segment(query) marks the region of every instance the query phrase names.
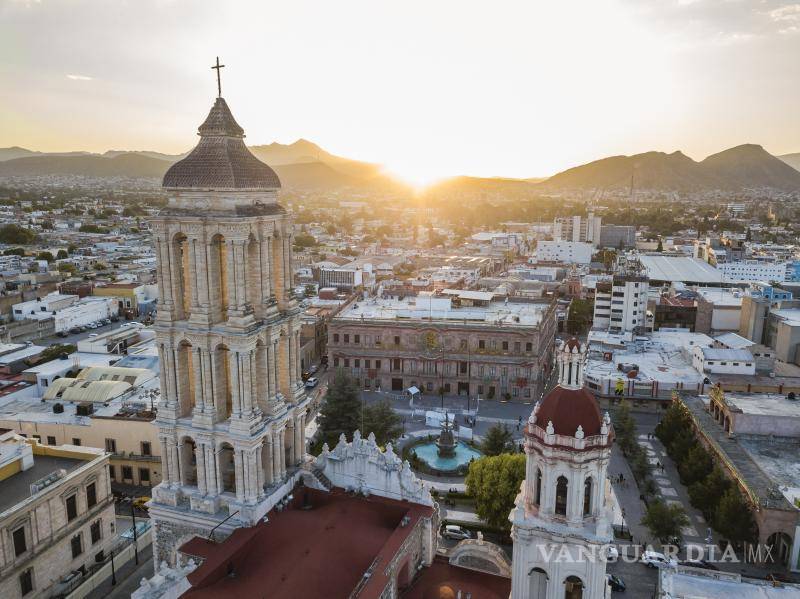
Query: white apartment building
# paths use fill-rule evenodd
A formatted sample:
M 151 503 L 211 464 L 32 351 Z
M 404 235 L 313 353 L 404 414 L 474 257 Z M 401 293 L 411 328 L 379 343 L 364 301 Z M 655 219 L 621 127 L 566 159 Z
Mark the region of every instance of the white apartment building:
M 119 311 L 117 299 L 110 297 L 88 297 L 80 299 L 77 295 L 66 295 L 55 292 L 38 299 L 13 305 L 12 310 L 14 320 L 39 320 L 53 318 L 55 322 L 55 332 L 67 331 L 71 328 L 81 326 L 116 315 Z
M 86 571 L 89 566 L 103 560 L 116 535 L 114 504 L 108 470 L 109 456 L 101 449 L 68 445 L 47 447 L 9 431 L 0 436 L 0 533 L 0 597 L 7 599 L 43 597 L 60 594 L 56 586 L 64 577 L 77 570 Z
M 553 236 L 556 241 L 567 241 L 588 243 L 595 247 L 600 243 L 602 219 L 590 211 L 586 217 L 581 216 L 561 217 L 554 219 L 553 232 Z
M 556 262 L 570 264 L 590 264 L 594 249 L 590 243 L 573 241 L 539 241 L 536 250 L 536 258 L 537 262 Z
M 599 281 L 596 286 L 593 325 L 593 329 L 614 332 L 620 332 L 643 331 L 646 325 L 646 317 L 648 286 L 648 278 L 641 276 L 617 276 L 613 277 L 612 281 Z
M 701 374 L 722 374 L 755 375 L 755 360 L 751 352 L 746 349 L 729 349 L 694 346 L 692 353 L 692 364 Z
M 729 282 L 758 282 L 762 281 L 773 282 L 783 282 L 786 280 L 787 266 L 786 262 L 767 262 L 755 260 L 745 260 L 742 261 L 719 264 L 718 267 L 723 276 L 724 281 Z

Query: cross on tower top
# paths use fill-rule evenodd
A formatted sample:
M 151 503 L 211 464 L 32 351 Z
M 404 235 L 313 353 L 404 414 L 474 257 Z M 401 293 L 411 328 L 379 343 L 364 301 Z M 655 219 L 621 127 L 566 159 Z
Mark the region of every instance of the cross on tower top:
M 216 64 L 211 67 L 212 69 L 216 70 L 217 79 L 218 87 L 218 97 L 222 97 L 221 92 L 221 82 L 220 69 L 225 67 L 225 64 L 221 65 L 219 61 L 219 57 L 217 55 L 216 60 Z

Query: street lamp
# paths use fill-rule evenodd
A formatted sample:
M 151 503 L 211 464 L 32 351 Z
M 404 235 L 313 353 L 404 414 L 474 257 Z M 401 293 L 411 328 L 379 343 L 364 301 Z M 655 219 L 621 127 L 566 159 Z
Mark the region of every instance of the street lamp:
M 111 559 L 112 575 L 112 579 L 111 583 L 114 587 L 117 583 L 115 571 L 114 556 L 114 551 L 112 548 L 111 553 Z

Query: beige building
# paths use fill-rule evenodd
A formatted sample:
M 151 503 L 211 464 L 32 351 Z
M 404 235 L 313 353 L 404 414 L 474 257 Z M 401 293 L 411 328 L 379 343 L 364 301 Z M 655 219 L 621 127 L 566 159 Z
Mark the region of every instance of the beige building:
M 7 599 L 46 597 L 56 592 L 54 585 L 75 570 L 86 571 L 93 563 L 103 560 L 116 535 L 114 505 L 108 470 L 108 454 L 98 449 L 65 445 L 49 447 L 10 432 L 0 435 L 0 597 Z
M 364 388 L 398 392 L 415 387 L 428 394 L 438 394 L 441 387 L 446 395 L 478 396 L 484 399 L 508 398 L 513 401 L 529 402 L 540 397 L 543 382 L 549 374 L 556 325 L 555 304 L 549 301 L 526 301 L 494 300 L 492 292 L 454 291 L 447 295 L 425 293 L 402 299 L 374 298 L 353 303 L 331 321 L 328 336 L 329 364 L 349 371 Z
M 160 483 L 162 475 L 160 448 L 156 429 L 152 425 L 155 415 L 150 409 L 157 400 L 154 393 L 158 391 L 158 380 L 152 371 L 145 369 L 114 367 L 89 367 L 80 372 L 76 378 L 58 378 L 47 388 L 43 399 L 36 396 L 13 398 L 0 405 L 0 428 L 12 429 L 47 446 L 56 446 L 64 444 L 102 449 L 110 453 L 109 470 L 110 479 L 115 486 L 130 485 L 149 487 Z

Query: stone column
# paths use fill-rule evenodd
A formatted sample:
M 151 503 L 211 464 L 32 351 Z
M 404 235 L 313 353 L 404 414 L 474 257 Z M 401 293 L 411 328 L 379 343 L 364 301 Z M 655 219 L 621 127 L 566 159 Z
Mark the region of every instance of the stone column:
M 280 439 L 279 443 L 280 453 L 280 465 L 281 479 L 285 479 L 287 471 L 286 464 L 286 453 L 285 442 L 286 430 L 285 428 L 280 431 Z
M 216 417 L 216 407 L 214 403 L 213 381 L 212 370 L 213 369 L 210 351 L 205 350 L 199 350 L 199 363 L 197 367 L 201 371 L 202 389 L 196 392 L 201 393 L 204 413 L 213 421 Z
M 300 431 L 300 443 L 299 447 L 300 457 L 301 461 L 305 456 L 306 434 L 305 430 L 306 428 L 306 420 L 307 414 L 303 413 L 301 416 Z
M 273 396 L 281 391 L 278 374 L 279 346 L 279 341 L 275 339 L 272 343 L 272 348 L 270 354 L 270 367 L 272 370 L 272 382 L 274 391 Z
M 272 456 L 273 474 L 273 481 L 282 479 L 281 468 L 281 457 L 283 453 L 281 445 L 281 431 L 275 431 L 272 436 Z
M 256 482 L 256 496 L 257 498 L 262 496 L 265 483 L 265 479 L 264 466 L 262 458 L 262 450 L 260 445 L 255 454 Z
M 238 316 L 237 309 L 238 305 L 237 296 L 238 283 L 236 279 L 237 271 L 236 262 L 235 241 L 231 240 L 226 240 L 225 246 L 226 256 L 226 273 L 228 312 L 227 317 Z
M 190 307 L 188 316 L 198 313 L 199 309 L 198 287 L 199 275 L 196 257 L 197 252 L 196 248 L 197 242 L 195 238 L 190 238 L 187 240 L 188 258 L 188 275 L 192 281 L 185 281 L 184 284 L 190 287 Z
M 239 360 L 239 351 L 228 351 L 230 385 L 232 400 L 232 412 L 231 416 L 237 418 L 241 417 L 241 411 L 242 407 L 241 400 L 240 377 Z
M 178 445 L 174 440 L 170 439 L 168 442 L 169 448 L 169 453 L 171 457 L 171 462 L 172 466 L 170 470 L 170 482 L 174 485 L 180 485 L 182 477 L 181 474 L 181 466 L 179 456 Z
M 219 492 L 219 488 L 217 474 L 217 455 L 212 444 L 205 445 L 206 457 L 205 463 L 206 467 L 206 480 L 207 492 L 209 495 L 216 496 Z
M 243 450 L 234 447 L 234 460 L 235 482 L 235 488 L 237 501 L 242 502 L 245 496 L 245 489 L 244 466 L 243 462 L 244 458 Z
M 274 480 L 274 445 L 272 435 L 270 432 L 263 440 L 263 444 L 267 447 L 267 456 L 266 463 L 263 464 L 265 481 L 265 485 L 270 485 Z
M 159 281 L 159 296 L 160 300 L 159 309 L 159 315 L 164 317 L 168 320 L 174 319 L 174 299 L 172 293 L 172 275 L 170 261 L 170 257 L 168 235 L 164 237 L 156 237 L 156 247 Z M 163 309 L 164 314 L 161 313 Z
M 195 404 L 195 412 L 202 414 L 206 412 L 206 401 L 203 386 L 202 359 L 203 349 L 199 348 L 192 348 L 192 372 L 187 374 L 186 382 L 188 385 L 188 376 L 192 376 L 194 397 L 189 399 Z
M 253 411 L 253 382 L 255 378 L 251 369 L 253 349 L 244 352 L 238 353 L 239 359 L 239 373 L 242 417 L 250 419 Z
M 299 330 L 295 332 L 295 381 L 302 381 L 302 362 L 300 358 L 301 352 L 300 332 Z
M 201 495 L 206 495 L 207 491 L 206 478 L 205 451 L 205 443 L 197 443 L 195 447 L 196 466 L 197 474 L 197 484 L 198 490 Z
M 271 237 L 267 237 L 266 239 L 262 239 L 259 243 L 260 269 L 259 267 L 261 279 L 261 296 L 262 304 L 268 304 L 272 295 L 271 282 L 271 278 L 272 270 L 270 262 L 271 256 L 270 247 L 271 241 Z

